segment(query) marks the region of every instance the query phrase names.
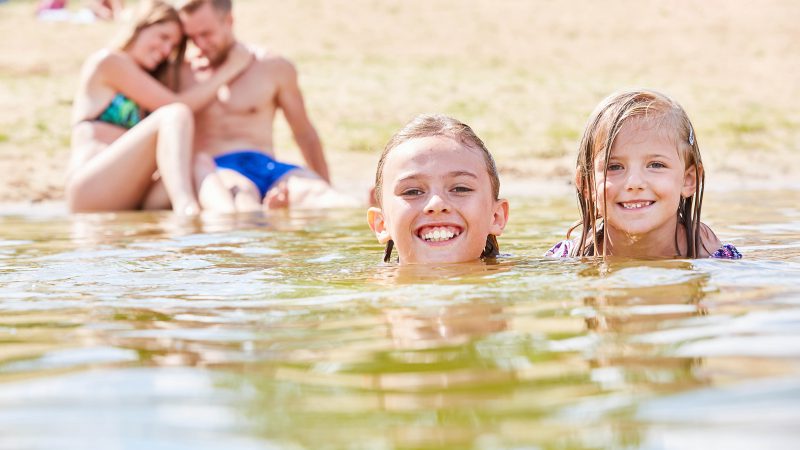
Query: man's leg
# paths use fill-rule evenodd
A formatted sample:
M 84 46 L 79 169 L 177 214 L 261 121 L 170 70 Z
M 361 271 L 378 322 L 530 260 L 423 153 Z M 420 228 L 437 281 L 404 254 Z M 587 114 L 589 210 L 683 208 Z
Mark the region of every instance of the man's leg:
M 254 183 L 242 174 L 230 169 L 218 169 L 214 164 L 214 170 L 206 173 L 201 179 L 199 192 L 200 202 L 204 209 L 220 213 L 231 213 L 240 212 L 244 213 L 261 211 L 261 206 L 260 192 Z

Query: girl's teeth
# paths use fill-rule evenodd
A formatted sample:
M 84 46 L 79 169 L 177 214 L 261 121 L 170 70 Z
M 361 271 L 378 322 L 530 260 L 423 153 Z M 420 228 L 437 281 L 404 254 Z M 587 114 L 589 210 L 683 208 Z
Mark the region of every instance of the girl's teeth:
M 653 203 L 651 202 L 639 202 L 635 203 L 622 203 L 623 207 L 626 209 L 637 209 L 643 207 L 648 206 Z
M 449 240 L 458 235 L 454 232 L 446 229 L 439 228 L 428 232 L 422 235 L 422 238 L 427 241 L 437 242 Z

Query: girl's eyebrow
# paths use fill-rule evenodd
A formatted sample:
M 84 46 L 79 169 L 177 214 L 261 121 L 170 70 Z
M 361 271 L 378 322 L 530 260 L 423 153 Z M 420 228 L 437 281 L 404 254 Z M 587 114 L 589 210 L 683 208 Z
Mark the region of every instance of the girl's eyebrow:
M 665 159 L 670 157 L 670 155 L 665 153 L 651 153 L 653 154 L 648 154 L 644 155 L 644 159 L 660 158 Z M 619 159 L 625 159 L 628 157 L 622 157 L 618 155 L 610 155 L 608 159 L 610 160 Z
M 431 178 L 427 174 L 415 172 L 415 173 L 406 174 L 397 179 L 397 183 L 401 183 L 407 181 L 423 179 Z M 477 175 L 469 171 L 451 171 L 444 176 L 450 177 L 454 177 L 465 176 L 473 178 L 478 179 Z
M 401 176 L 397 179 L 396 183 L 402 183 L 406 181 L 412 181 L 427 178 L 424 174 L 422 174 L 414 172 L 415 173 L 406 174 Z
M 663 159 L 667 159 L 671 156 L 669 154 L 659 153 L 653 153 L 655 154 L 651 154 L 647 155 L 647 158 L 654 158 Z
M 478 177 L 477 175 L 471 172 L 467 171 L 453 171 L 448 174 L 451 177 L 466 176 L 477 179 Z

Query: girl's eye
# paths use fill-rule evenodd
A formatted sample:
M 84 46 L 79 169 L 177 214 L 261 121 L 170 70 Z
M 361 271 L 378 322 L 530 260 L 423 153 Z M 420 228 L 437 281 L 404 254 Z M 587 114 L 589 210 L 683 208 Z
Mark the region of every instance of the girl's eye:
M 649 167 L 658 169 L 665 168 L 666 168 L 666 165 L 660 162 L 656 161 L 655 162 L 651 162 L 649 165 Z
M 423 194 L 423 190 L 416 188 L 408 188 L 410 189 L 403 190 L 401 193 L 402 196 L 418 196 Z
M 465 193 L 472 192 L 475 190 L 471 188 L 466 186 L 457 186 L 452 189 L 453 192 L 460 193 Z
M 617 163 L 611 163 L 609 164 L 608 165 L 608 170 L 611 171 L 622 170 L 623 168 L 623 166 L 621 164 Z

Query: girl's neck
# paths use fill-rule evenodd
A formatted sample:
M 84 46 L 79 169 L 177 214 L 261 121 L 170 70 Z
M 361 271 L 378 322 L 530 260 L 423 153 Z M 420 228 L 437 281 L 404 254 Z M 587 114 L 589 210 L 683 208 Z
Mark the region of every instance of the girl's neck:
M 606 255 L 636 258 L 670 258 L 679 257 L 686 253 L 685 236 L 685 230 L 678 226 L 677 217 L 668 225 L 644 234 L 632 235 L 609 226 L 606 233 L 608 241 L 603 243 L 606 248 Z M 598 253 L 602 255 L 602 246 Z M 677 237 L 677 248 L 676 245 L 676 235 Z

